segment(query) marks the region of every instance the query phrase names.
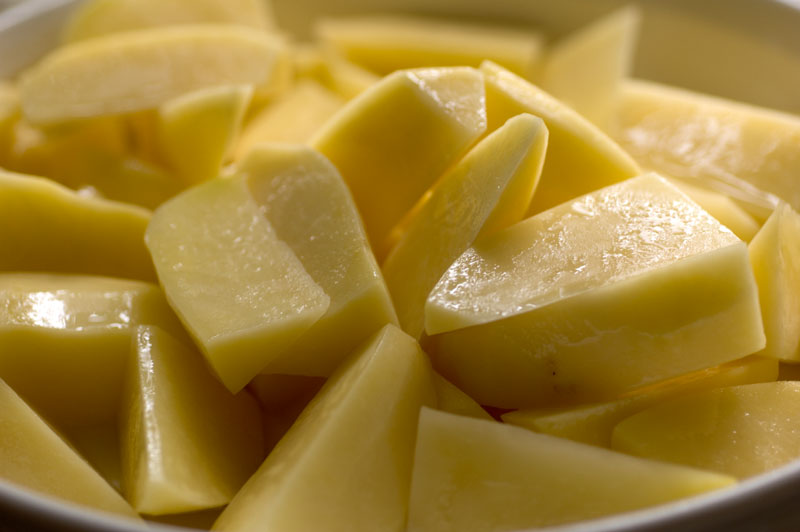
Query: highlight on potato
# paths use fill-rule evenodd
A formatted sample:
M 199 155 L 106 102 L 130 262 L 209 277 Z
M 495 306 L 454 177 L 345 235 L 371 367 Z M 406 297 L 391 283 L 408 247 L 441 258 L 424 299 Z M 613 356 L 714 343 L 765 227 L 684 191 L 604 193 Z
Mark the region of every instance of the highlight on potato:
M 216 530 L 498 532 L 561 525 L 664 504 L 732 486 L 800 458 L 800 245 L 800 117 L 630 77 L 641 15 L 634 5 L 612 12 L 553 42 L 539 29 L 397 14 L 321 17 L 306 41 L 285 33 L 263 0 L 85 0 L 66 22 L 60 45 L 13 80 L 0 83 L 0 481 L 143 526 L 145 521 Z

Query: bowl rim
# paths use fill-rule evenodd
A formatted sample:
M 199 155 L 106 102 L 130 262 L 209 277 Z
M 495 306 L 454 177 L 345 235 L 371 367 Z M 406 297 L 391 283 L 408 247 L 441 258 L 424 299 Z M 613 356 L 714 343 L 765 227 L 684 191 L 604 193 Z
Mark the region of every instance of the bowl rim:
M 720 528 L 744 518 L 751 517 L 800 495 L 800 458 L 776 469 L 744 480 L 733 486 L 712 492 L 660 505 L 585 521 L 538 529 L 536 531 L 569 532 L 653 532 Z M 0 478 L 0 528 L 7 524 L 5 518 L 10 517 L 13 523 L 37 523 L 45 530 L 57 523 L 60 529 L 88 532 L 172 532 L 191 529 L 164 524 L 149 522 L 145 525 L 133 520 L 84 507 L 47 495 L 38 493 Z M 24 30 L 24 26 L 44 17 L 59 21 L 79 0 L 25 0 L 0 13 L 0 35 L 17 30 Z M 23 66 L 32 62 L 54 45 L 58 37 L 57 32 L 48 36 L 43 46 L 23 54 L 17 63 L 11 66 L 10 71 L 16 73 Z M 764 0 L 764 4 L 781 4 L 800 15 L 800 0 Z M 0 70 L 0 79 L 9 74 Z M 516 532 L 533 532 L 527 529 Z

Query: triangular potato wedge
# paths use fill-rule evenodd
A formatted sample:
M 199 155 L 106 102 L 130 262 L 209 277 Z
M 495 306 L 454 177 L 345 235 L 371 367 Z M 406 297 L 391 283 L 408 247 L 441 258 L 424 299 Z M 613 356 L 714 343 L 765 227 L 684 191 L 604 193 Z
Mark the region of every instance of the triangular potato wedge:
M 228 502 L 257 467 L 264 456 L 260 410 L 255 399 L 246 392 L 233 395 L 218 382 L 209 371 L 200 353 L 188 348 L 158 326 L 139 326 L 133 336 L 120 418 L 122 454 L 123 488 L 126 497 L 138 512 L 155 515 L 195 511 L 222 506 Z
M 654 382 L 740 358 L 763 348 L 765 342 L 756 286 L 745 244 L 672 185 L 656 174 L 647 174 L 597 191 L 542 213 L 476 242 L 453 263 L 431 292 L 425 309 L 428 352 L 432 355 L 435 368 L 481 404 L 505 408 L 519 408 L 604 400 Z
M 198 90 L 167 101 L 158 110 L 158 135 L 160 151 L 169 165 L 186 185 L 196 184 L 216 177 L 220 174 L 223 163 L 232 150 L 236 139 L 239 134 L 247 107 L 250 102 L 253 90 L 251 86 L 222 86 Z
M 214 530 L 229 531 L 280 530 L 285 532 L 315 530 L 350 532 L 382 530 L 402 532 L 405 528 L 416 427 L 421 406 L 435 402 L 428 359 L 415 341 L 393 325 L 388 325 L 348 358 L 330 379 L 258 470 L 232 501 L 214 525 Z
M 346 185 L 334 166 L 319 153 L 306 146 L 273 145 L 257 147 L 241 162 L 238 168 L 263 216 L 269 221 L 279 239 L 289 246 L 310 276 L 331 300 L 326 313 L 293 344 L 284 355 L 276 358 L 264 367 L 262 372 L 319 376 L 328 376 L 350 352 L 387 323 L 398 323 L 386 285 L 370 248 L 357 210 Z
M 617 425 L 612 436 L 612 446 L 616 450 L 661 461 L 700 467 L 741 478 L 747 477 L 769 471 L 800 457 L 800 435 L 796 429 L 800 420 L 800 382 L 771 382 L 713 389 L 676 398 L 655 406 L 626 419 Z
M 528 213 L 532 215 L 584 194 L 637 175 L 641 172 L 634 160 L 601 130 L 567 106 L 524 79 L 488 60 L 480 67 L 486 78 L 487 131 L 493 131 L 503 124 L 507 119 L 520 113 L 529 113 L 543 119 L 549 131 L 549 139 L 546 159 L 539 185 L 531 203 Z
M 292 344 L 327 311 L 330 299 L 310 276 L 289 246 L 279 238 L 249 191 L 246 180 L 240 177 L 218 178 L 193 187 L 164 204 L 155 212 L 147 230 L 145 240 L 167 298 L 223 383 L 234 393 L 242 389 L 254 376 Z
M 759 297 L 767 342 L 766 347 L 760 354 L 777 358 L 783 361 L 800 362 L 800 215 L 787 204 L 782 202 L 749 244 L 750 259 L 759 289 Z
M 32 409 L 0 378 L 0 478 L 17 484 L 25 488 L 88 508 L 132 519 L 139 520 L 138 515 L 122 497 Z
M 495 422 L 454 415 L 424 408 L 421 414 L 415 455 L 408 528 L 408 532 L 502 532 L 558 525 L 664 503 L 732 485 L 736 480 L 728 476 L 686 467 L 640 459 Z
M 150 212 L 140 207 L 82 195 L 44 178 L 0 171 L 0 227 L 4 228 L 0 233 L 0 271 L 46 271 L 91 274 L 147 280 L 155 280 L 155 272 L 144 245 L 143 236 L 150 217 Z

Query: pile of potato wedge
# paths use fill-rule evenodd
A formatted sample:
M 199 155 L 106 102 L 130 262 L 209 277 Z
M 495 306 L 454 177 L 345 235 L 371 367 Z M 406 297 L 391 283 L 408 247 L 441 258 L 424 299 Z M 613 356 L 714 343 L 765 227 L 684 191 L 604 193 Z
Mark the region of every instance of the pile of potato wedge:
M 800 457 L 800 117 L 629 77 L 641 15 L 633 6 L 612 12 L 555 42 L 536 29 L 390 14 L 319 18 L 308 42 L 282 32 L 265 0 L 86 0 L 66 20 L 61 45 L 16 78 L 0 82 L 0 481 L 145 526 L 145 521 L 224 531 L 327 531 L 500 532 L 558 525 L 649 507 L 731 486 Z

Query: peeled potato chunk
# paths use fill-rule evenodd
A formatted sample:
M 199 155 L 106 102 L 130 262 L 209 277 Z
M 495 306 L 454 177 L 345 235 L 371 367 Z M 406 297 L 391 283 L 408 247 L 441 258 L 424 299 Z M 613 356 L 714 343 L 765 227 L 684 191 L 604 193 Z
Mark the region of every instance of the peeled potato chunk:
M 300 81 L 279 99 L 258 112 L 249 122 L 244 129 L 236 144 L 234 159 L 241 159 L 259 143 L 307 143 L 326 121 L 333 116 L 345 104 L 345 100 L 313 80 L 305 79 Z
M 136 206 L 80 195 L 47 179 L 0 171 L 0 246 L 0 271 L 46 271 L 80 273 L 148 280 L 155 280 L 155 273 L 143 241 L 144 232 L 149 220 L 150 212 Z
M 800 191 L 796 178 L 800 170 L 800 117 L 644 81 L 628 80 L 623 88 L 615 138 L 642 166 L 680 178 L 694 179 L 706 187 L 721 190 L 735 199 L 744 200 L 749 209 L 755 209 L 765 220 L 777 203 L 776 197 L 788 202 L 794 209 L 800 209 Z
M 131 343 L 132 351 L 126 380 L 121 418 L 123 489 L 127 499 L 138 512 L 154 515 L 187 512 L 222 506 L 227 503 L 255 470 L 263 458 L 262 433 L 259 407 L 255 399 L 246 392 L 233 395 L 218 382 L 209 371 L 200 353 L 188 348 L 157 326 L 140 326 L 136 330 Z
M 518 410 L 504 414 L 502 418 L 504 422 L 548 434 L 602 447 L 610 447 L 613 428 L 621 421 L 664 400 L 696 391 L 701 391 L 726 386 L 776 381 L 778 376 L 778 360 L 754 355 L 742 359 L 677 377 L 631 392 L 617 399 L 606 402 L 571 407 Z
M 187 186 L 217 177 L 226 158 L 231 151 L 242 124 L 245 112 L 252 96 L 252 86 L 222 86 L 198 90 L 178 97 L 167 102 L 158 109 L 158 134 L 160 151 L 169 165 Z
M 0 479 L 14 483 L 31 490 L 82 506 L 139 521 L 138 516 L 128 503 L 30 407 L 0 378 Z
M 268 29 L 273 26 L 267 0 L 88 0 L 81 5 L 70 18 L 64 32 L 64 41 L 71 42 L 92 38 L 114 33 L 158 26 L 169 26 L 191 24 L 229 24 L 253 27 L 259 29 Z
M 426 328 L 436 369 L 483 405 L 517 408 L 609 398 L 653 382 L 740 358 L 763 348 L 765 342 L 755 282 L 747 254 L 747 246 L 664 179 L 650 173 L 601 190 L 537 215 L 477 242 L 453 263 L 430 294 L 426 306 Z
M 510 119 L 506 124 L 482 140 L 455 166 L 442 177 L 412 212 L 413 218 L 405 225 L 403 234 L 389 254 L 382 267 L 402 328 L 417 339 L 422 335 L 424 328 L 424 307 L 429 293 L 441 276 L 458 256 L 466 250 L 483 229 L 489 232 L 503 228 L 522 219 L 536 187 L 544 160 L 547 143 L 547 130 L 540 118 L 524 114 Z
M 308 147 L 275 145 L 255 148 L 238 168 L 263 216 L 269 221 L 279 239 L 289 246 L 312 279 L 331 300 L 327 310 L 291 347 L 285 354 L 270 361 L 263 369 L 264 373 L 295 374 L 313 376 L 328 376 L 350 352 L 387 323 L 398 323 L 389 293 L 371 250 L 352 197 L 335 167 L 319 153 Z
M 622 81 L 629 76 L 632 66 L 640 20 L 640 12 L 635 6 L 627 6 L 605 16 L 559 41 L 547 52 L 542 69 L 541 79 L 542 87 L 554 96 L 571 107 L 600 128 L 606 130 L 617 108 Z
M 782 202 L 749 244 L 750 259 L 759 289 L 759 297 L 767 342 L 766 347 L 760 354 L 777 358 L 783 361 L 800 362 L 800 215 L 787 204 Z
M 798 458 L 800 454 L 800 434 L 797 429 L 800 418 L 800 382 L 772 382 L 728 387 L 705 391 L 673 399 L 639 413 L 623 421 L 613 431 L 612 442 L 613 448 L 624 452 L 653 459 L 709 469 L 740 478 L 744 478 L 771 470 Z
M 603 132 L 569 107 L 527 81 L 487 60 L 480 68 L 486 78 L 486 104 L 488 125 L 487 130 L 492 131 L 503 124 L 507 119 L 520 113 L 529 113 L 543 119 L 549 131 L 549 140 L 546 159 L 540 181 L 528 212 L 532 215 L 584 194 L 637 175 L 641 172 L 634 160 Z
M 192 91 L 219 85 L 253 84 L 259 92 L 268 92 L 273 87 L 283 85 L 288 52 L 282 38 L 247 28 L 225 26 L 200 25 L 148 29 L 111 35 L 66 46 L 53 52 L 22 76 L 20 89 L 24 116 L 33 123 L 47 123 L 151 109 L 173 98 Z
M 310 276 L 289 246 L 279 238 L 252 195 L 245 179 L 240 176 L 232 178 L 217 178 L 189 189 L 161 206 L 153 215 L 144 237 L 168 300 L 203 352 L 214 371 L 231 392 L 237 393 L 265 366 L 292 344 L 326 312 L 331 299 Z
M 157 286 L 149 283 L 101 277 L 24 273 L 0 273 L 0 375 L 35 408 L 50 420 L 62 426 L 91 426 L 115 420 L 120 402 L 120 392 L 129 355 L 132 329 L 138 324 L 154 324 L 175 331 L 180 327 Z
M 394 15 L 372 15 L 321 19 L 317 24 L 316 33 L 322 43 L 335 49 L 348 59 L 383 76 L 399 69 L 424 67 L 467 66 L 478 67 L 483 59 L 490 59 L 522 76 L 531 77 L 535 72 L 541 55 L 542 37 L 536 31 L 475 24 L 460 23 L 417 17 Z
M 350 356 L 335 372 L 285 436 L 222 514 L 212 529 L 224 531 L 280 530 L 286 532 L 316 530 L 351 532 L 380 530 L 401 531 L 405 529 L 417 421 L 421 406 L 436 402 L 428 359 L 413 339 L 392 325 L 387 325 Z
M 655 505 L 726 487 L 736 483 L 734 478 L 697 469 L 640 459 L 495 422 L 454 415 L 423 408 L 420 418 L 412 484 L 408 528 L 408 532 L 501 532 L 557 525 Z
M 475 69 L 465 67 L 402 70 L 386 77 L 353 100 L 319 131 L 311 143 L 336 166 L 350 188 L 373 246 L 379 246 L 392 228 L 449 166 L 456 162 L 486 128 L 484 86 L 483 75 Z

